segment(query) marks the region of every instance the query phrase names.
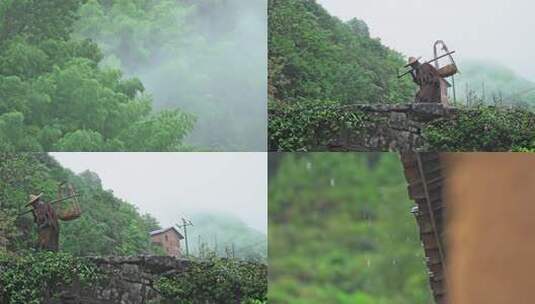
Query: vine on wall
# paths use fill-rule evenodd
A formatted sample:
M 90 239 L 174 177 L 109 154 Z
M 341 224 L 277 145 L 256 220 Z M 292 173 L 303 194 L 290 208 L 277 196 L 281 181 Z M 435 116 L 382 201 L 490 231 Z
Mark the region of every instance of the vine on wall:
M 535 113 L 523 108 L 503 108 L 485 105 L 479 105 L 471 108 L 458 108 L 455 116 L 440 118 L 431 121 L 419 131 L 423 139 L 425 151 L 459 152 L 466 151 L 535 151 Z M 361 134 L 376 135 L 376 126 L 381 125 L 390 128 L 388 118 L 375 115 L 361 111 L 349 110 L 334 102 L 300 100 L 292 103 L 270 102 L 269 107 L 269 143 L 270 151 L 317 151 L 322 149 L 339 136 L 342 130 L 354 133 L 356 138 Z
M 0 255 L 0 302 L 8 304 L 39 304 L 46 298 L 52 299 L 58 297 L 58 293 L 61 286 L 65 286 L 77 282 L 81 286 L 85 286 L 97 282 L 100 278 L 100 274 L 95 266 L 81 258 L 75 257 L 67 253 L 38 252 L 40 253 L 31 253 L 21 256 L 16 256 Z
M 313 101 L 300 100 L 292 103 L 274 102 L 269 102 L 269 121 L 268 125 L 269 143 L 270 151 L 303 151 L 317 150 L 317 147 L 326 146 L 333 137 L 343 129 L 348 129 L 354 132 L 359 132 L 365 129 L 366 124 L 371 123 L 373 119 L 369 114 L 362 112 L 347 111 L 336 102 L 331 102 L 312 100 Z

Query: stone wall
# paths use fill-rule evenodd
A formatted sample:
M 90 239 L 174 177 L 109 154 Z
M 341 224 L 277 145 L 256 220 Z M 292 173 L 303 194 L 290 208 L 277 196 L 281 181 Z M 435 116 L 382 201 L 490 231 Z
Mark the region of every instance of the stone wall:
M 335 102 L 313 101 L 277 102 L 270 103 L 268 128 L 269 132 L 268 142 L 270 152 L 291 152 L 356 151 L 360 152 L 413 151 L 425 152 L 442 151 L 459 152 L 478 151 L 497 152 L 535 150 L 535 110 L 528 108 L 509 106 L 475 105 L 471 107 L 449 107 L 434 103 L 402 104 L 371 104 L 340 105 Z
M 457 112 L 455 108 L 448 107 L 435 103 L 420 103 L 416 104 L 389 104 L 367 105 L 353 105 L 344 108 L 344 111 L 366 113 L 368 118 L 363 129 L 356 131 L 353 129 L 343 128 L 332 138 L 330 138 L 325 146 L 317 147 L 317 150 L 340 151 L 416 151 L 425 149 L 425 142 L 422 135 L 423 128 L 434 120 L 443 119 L 454 118 Z
M 127 256 L 123 257 L 93 257 L 87 258 L 92 262 L 98 266 L 100 270 L 104 272 L 106 278 L 99 285 L 82 288 L 75 282 L 71 286 L 65 287 L 60 296 L 61 301 L 57 304 L 145 304 L 151 301 L 158 299 L 158 295 L 152 287 L 156 279 L 161 275 L 175 273 L 185 270 L 191 262 L 187 260 L 164 256 Z
M 174 300 L 164 299 L 160 292 L 164 293 L 167 297 L 182 293 L 178 284 L 185 283 L 184 290 L 185 297 L 198 297 L 197 301 L 205 303 L 221 303 L 221 298 L 239 303 L 246 298 L 257 299 L 265 298 L 267 291 L 267 265 L 253 262 L 239 262 L 231 261 L 227 264 L 224 259 L 189 260 L 166 256 L 110 256 L 108 257 L 84 257 L 86 264 L 77 259 L 65 268 L 60 268 L 59 260 L 50 259 L 48 262 L 53 270 L 49 276 L 44 273 L 38 275 L 40 281 L 35 282 L 35 278 L 22 279 L 14 284 L 22 290 L 14 290 L 13 286 L 5 290 L 9 293 L 4 295 L 4 288 L 0 287 L 0 304 L 7 303 L 8 299 L 19 303 L 21 298 L 28 299 L 41 299 L 41 304 L 152 304 L 175 303 Z M 5 269 L 14 268 L 15 276 L 20 278 L 22 273 L 28 273 L 36 260 L 21 260 L 21 264 L 4 258 L 0 263 L 0 273 Z M 81 284 L 79 278 L 71 272 L 90 264 L 96 267 L 97 279 L 91 279 L 91 285 Z M 181 278 L 176 282 L 160 284 L 162 278 L 179 278 L 181 274 L 186 275 L 186 279 L 199 281 L 185 281 Z M 69 272 L 65 278 L 57 274 L 66 268 Z M 199 291 L 194 294 L 190 294 L 191 287 Z M 40 264 L 37 269 L 45 270 L 44 264 Z M 221 282 L 221 286 L 214 286 L 215 282 Z M 78 274 L 88 274 L 85 270 Z M 30 294 L 31 289 L 34 293 Z

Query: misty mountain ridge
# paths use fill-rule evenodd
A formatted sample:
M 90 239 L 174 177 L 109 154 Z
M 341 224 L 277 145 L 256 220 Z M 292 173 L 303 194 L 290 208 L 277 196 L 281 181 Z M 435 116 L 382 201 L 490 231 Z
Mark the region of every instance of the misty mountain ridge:
M 196 256 L 201 256 L 208 253 L 214 252 L 219 256 L 225 257 L 232 254 L 241 259 L 266 261 L 267 257 L 267 235 L 249 226 L 243 221 L 236 216 L 222 213 L 202 212 L 191 215 L 191 221 L 194 226 L 188 226 L 187 230 L 190 253 Z
M 504 104 L 529 105 L 535 105 L 535 82 L 527 79 L 519 75 L 509 68 L 502 64 L 494 62 L 482 60 L 463 60 L 458 63 L 460 73 L 455 77 L 458 98 L 466 102 L 467 92 L 471 91 L 480 98 L 485 98 L 484 103 L 492 103 L 494 98 L 500 98 Z
M 154 100 L 155 109 L 179 108 L 196 116 L 197 120 L 194 128 L 187 138 L 187 142 L 204 150 L 237 150 L 258 151 L 265 150 L 266 143 L 260 135 L 265 134 L 266 126 L 265 118 L 266 114 L 267 85 L 265 80 L 267 73 L 265 0 L 226 0 L 178 1 L 174 0 L 104 1 L 90 0 L 79 10 L 80 18 L 76 25 L 76 35 L 81 38 L 89 38 L 97 42 L 103 51 L 105 66 L 120 68 L 128 75 L 139 78 Z

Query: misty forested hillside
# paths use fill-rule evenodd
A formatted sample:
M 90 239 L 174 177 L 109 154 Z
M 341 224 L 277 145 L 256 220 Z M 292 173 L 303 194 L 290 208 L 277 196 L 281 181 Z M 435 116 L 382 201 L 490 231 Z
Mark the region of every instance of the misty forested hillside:
M 60 250 L 80 256 L 93 255 L 130 255 L 157 252 L 151 245 L 149 232 L 159 227 L 158 222 L 149 215 L 141 215 L 133 205 L 115 197 L 111 191 L 103 190 L 99 177 L 94 173 L 88 171 L 77 175 L 68 170 L 61 167 L 52 157 L 42 153 L 29 154 L 19 153 L 0 153 L 0 246 L 7 241 L 7 250 L 14 252 L 34 248 L 36 240 L 35 226 L 31 213 L 17 218 L 17 214 L 29 208 L 24 208 L 30 194 L 38 194 L 43 191 L 45 201 L 56 199 L 57 184 L 61 182 L 68 182 L 72 184 L 80 195 L 79 199 L 83 214 L 79 219 L 67 222 L 60 221 Z M 69 202 L 67 200 L 62 207 L 68 207 Z
M 114 196 L 113 191 L 103 189 L 100 179 L 96 173 L 86 171 L 78 175 L 63 167 L 50 156 L 44 153 L 0 153 L 0 236 L 5 236 L 8 242 L 7 247 L 10 252 L 33 248 L 36 240 L 35 227 L 31 213 L 21 217 L 15 216 L 23 211 L 29 195 L 44 192 L 45 201 L 56 199 L 57 185 L 61 182 L 70 182 L 81 196 L 79 200 L 83 213 L 79 219 L 67 222 L 61 222 L 60 237 L 62 250 L 77 255 L 128 255 L 152 253 L 157 254 L 162 252 L 150 244 L 149 232 L 160 228 L 158 221 L 149 214 L 142 215 L 135 206 Z M 267 235 L 251 228 L 235 216 L 205 213 L 199 213 L 190 218 L 195 225 L 188 228 L 188 236 L 191 254 L 198 257 L 209 257 L 215 252 L 220 257 L 234 257 L 238 259 L 263 262 L 267 262 Z M 68 208 L 71 201 L 63 203 L 63 208 Z M 0 250 L 6 240 L 0 238 Z M 183 240 L 181 246 L 185 255 L 185 245 Z
M 61 1 L 41 0 L 19 1 L 8 0 L 0 2 L 0 151 L 156 151 L 203 150 L 264 150 L 266 121 L 266 33 L 265 0 L 205 0 L 199 1 L 177 0 L 71 0 Z
M 425 264 L 424 251 L 420 244 L 417 222 L 410 212 L 413 205 L 407 194 L 407 187 L 398 154 L 314 153 L 294 154 L 270 155 L 270 168 L 276 169 L 269 182 L 269 250 L 270 264 L 269 295 L 270 303 L 303 303 L 318 304 L 329 303 L 352 304 L 392 303 L 401 304 L 431 304 Z
M 73 26 L 77 19 L 82 0 L 53 1 L 1 1 L 0 8 L 0 151 L 116 151 L 120 150 L 137 151 L 164 151 L 184 149 L 183 138 L 193 129 L 194 117 L 177 109 L 171 109 L 156 113 L 152 112 L 152 97 L 145 92 L 143 84 L 137 78 L 125 78 L 120 70 L 99 67 L 103 55 L 98 45 L 89 40 L 72 38 Z
M 379 40 L 370 38 L 367 25 L 362 20 L 354 19 L 346 23 L 331 15 L 314 0 L 269 0 L 269 89 L 270 99 L 287 102 L 298 100 L 318 100 L 331 101 L 341 104 L 364 103 L 393 103 L 410 101 L 414 92 L 414 87 L 408 78 L 398 81 L 397 70 L 404 65 L 403 57 L 398 53 L 382 45 Z
M 76 37 L 93 39 L 101 47 L 104 57 L 101 65 L 122 69 L 127 75 L 139 77 L 154 98 L 154 104 L 157 109 L 163 109 L 179 107 L 197 116 L 197 122 L 187 140 L 191 144 L 211 149 L 238 150 L 265 150 L 265 139 L 260 136 L 266 133 L 266 77 L 267 73 L 266 52 L 266 0 L 203 0 L 199 1 L 183 0 L 127 0 L 105 1 L 90 0 L 80 8 L 80 17 L 75 26 Z
M 267 235 L 251 228 L 238 218 L 228 215 L 202 213 L 192 216 L 193 227 L 188 227 L 188 236 L 190 239 L 190 248 L 193 255 L 199 256 L 214 253 L 222 257 L 234 256 L 240 259 L 263 262 L 267 261 Z
M 458 95 L 465 104 L 470 98 L 472 102 L 480 100 L 488 104 L 492 104 L 496 101 L 506 104 L 530 106 L 535 106 L 535 83 L 523 78 L 510 69 L 497 63 L 482 61 L 465 61 L 460 63 L 461 73 L 456 76 Z

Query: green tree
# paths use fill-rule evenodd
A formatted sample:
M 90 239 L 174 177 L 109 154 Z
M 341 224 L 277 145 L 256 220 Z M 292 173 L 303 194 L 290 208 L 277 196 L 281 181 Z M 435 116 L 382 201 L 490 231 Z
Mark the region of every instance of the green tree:
M 156 109 L 169 109 L 177 106 L 197 116 L 195 127 L 188 136 L 188 143 L 205 147 L 212 150 L 260 150 L 265 148 L 265 139 L 258 135 L 265 133 L 266 95 L 266 41 L 265 0 L 205 0 L 199 1 L 153 0 L 136 0 L 104 1 L 90 0 L 80 8 L 80 18 L 76 24 L 75 37 L 82 39 L 89 38 L 99 43 L 105 56 L 100 65 L 110 67 L 119 68 L 129 75 L 138 75 L 152 92 Z
M 2 20 L 0 27 L 0 44 L 21 35 L 28 37 L 30 41 L 37 42 L 52 38 L 58 38 L 64 40 L 68 39 L 73 23 L 77 17 L 76 11 L 81 3 L 81 0 L 42 1 L 38 0 L 4 0 L 0 5 L 0 16 Z
M 73 25 L 79 19 L 78 11 L 84 1 L 74 0 L 50 1 L 25 0 L 17 1 L 5 0 L 0 6 L 0 112 L 2 123 L 0 134 L 0 147 L 4 151 L 48 151 L 52 150 L 73 151 L 110 151 L 159 149 L 163 151 L 177 150 L 183 148 L 182 141 L 193 128 L 194 118 L 178 109 L 169 110 L 173 113 L 153 113 L 151 97 L 138 79 L 126 79 L 120 70 L 100 67 L 103 56 L 98 46 L 90 40 L 73 37 Z M 155 119 L 158 123 L 153 127 L 140 130 L 139 125 Z M 139 136 L 135 141 L 123 135 L 133 131 Z
M 336 101 L 340 104 L 365 103 L 383 103 L 410 102 L 414 87 L 409 79 L 397 80 L 397 71 L 403 64 L 403 57 L 398 53 L 382 45 L 380 41 L 369 37 L 369 29 L 363 21 L 354 19 L 346 23 L 332 16 L 315 1 L 293 0 L 284 1 L 268 0 L 269 26 L 269 75 L 270 97 L 278 101 L 289 102 L 299 99 Z

